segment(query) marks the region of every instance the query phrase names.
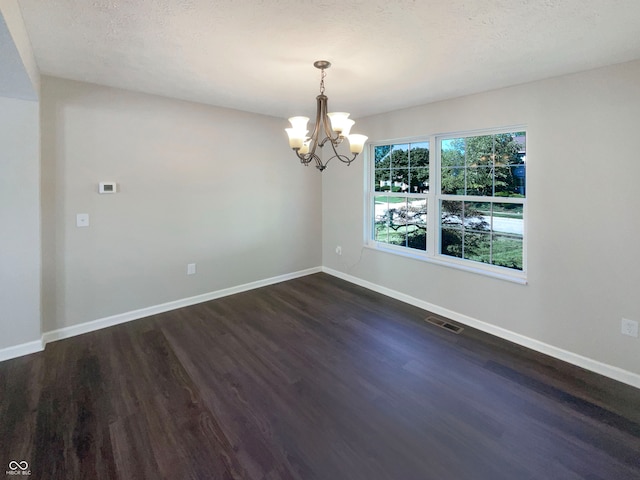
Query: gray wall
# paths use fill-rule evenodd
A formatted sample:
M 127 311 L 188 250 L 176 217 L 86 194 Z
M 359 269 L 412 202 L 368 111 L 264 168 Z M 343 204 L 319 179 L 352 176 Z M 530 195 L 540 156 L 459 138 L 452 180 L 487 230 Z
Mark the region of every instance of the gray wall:
M 40 340 L 40 231 L 39 182 L 40 175 L 38 102 L 0 97 L 0 349 Z
M 513 283 L 363 248 L 365 183 L 364 158 L 347 167 L 336 163 L 322 174 L 299 166 L 287 146 L 284 120 L 52 78 L 44 78 L 41 97 L 42 161 L 42 304 L 44 332 L 316 266 L 320 264 L 506 330 L 640 375 L 640 340 L 620 335 L 620 317 L 639 320 L 640 259 L 637 253 L 640 164 L 634 142 L 640 110 L 640 61 L 610 67 L 357 120 L 373 142 L 410 136 L 524 124 L 528 125 L 528 286 Z M 38 103 L 0 98 L 1 154 L 0 308 L 9 313 L 0 319 L 0 349 L 39 339 Z M 98 195 L 98 181 L 117 181 L 120 191 L 114 195 Z M 91 227 L 76 228 L 75 213 L 90 213 Z M 186 276 L 186 263 L 198 264 L 196 276 Z M 343 256 L 335 255 L 335 245 L 342 245 Z
M 640 339 L 620 335 L 621 317 L 640 320 L 640 221 L 640 164 L 636 141 L 640 116 L 640 61 L 384 114 L 358 120 L 358 131 L 368 134 L 371 142 L 411 136 L 527 124 L 528 211 L 527 225 L 529 285 L 521 285 L 364 248 L 364 161 L 358 161 L 348 168 L 328 168 L 323 177 L 323 265 L 353 276 L 544 343 L 640 375 Z M 342 245 L 343 256 L 335 255 L 335 245 Z
M 321 178 L 314 169 L 300 167 L 288 146 L 283 119 L 206 106 L 43 76 L 41 100 L 42 118 L 43 218 L 43 318 L 44 332 L 300 270 L 321 265 Z M 117 181 L 119 192 L 110 196 L 97 193 L 99 181 Z M 90 226 L 82 229 L 75 226 L 77 212 L 90 214 Z M 197 263 L 197 275 L 186 276 L 187 263 Z

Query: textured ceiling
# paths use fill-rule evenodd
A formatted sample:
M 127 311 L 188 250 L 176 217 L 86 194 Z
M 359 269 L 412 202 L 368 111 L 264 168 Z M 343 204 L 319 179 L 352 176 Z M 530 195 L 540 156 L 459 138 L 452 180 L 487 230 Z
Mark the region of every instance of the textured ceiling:
M 315 60 L 326 59 L 334 64 L 327 72 L 326 88 L 331 110 L 347 110 L 356 118 L 367 115 L 640 58 L 640 0 L 294 0 L 20 0 L 21 9 L 40 71 L 45 74 L 283 117 L 295 114 L 313 115 L 320 74 L 312 65 Z

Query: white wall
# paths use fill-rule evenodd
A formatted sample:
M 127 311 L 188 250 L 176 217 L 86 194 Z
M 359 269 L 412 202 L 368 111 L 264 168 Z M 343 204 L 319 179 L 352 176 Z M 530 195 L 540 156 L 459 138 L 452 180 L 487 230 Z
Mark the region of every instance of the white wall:
M 321 176 L 313 169 L 301 167 L 288 147 L 282 119 L 207 106 L 43 76 L 42 91 L 43 234 L 45 239 L 43 254 L 43 312 L 45 332 L 321 265 Z M 120 191 L 115 195 L 98 195 L 99 181 L 116 181 Z M 90 214 L 90 227 L 75 227 L 76 213 Z M 186 276 L 187 263 L 197 263 L 197 275 Z
M 0 311 L 0 360 L 40 350 L 41 321 L 40 310 L 41 252 L 39 186 L 40 178 L 39 111 L 38 97 L 40 77 L 18 4 L 17 0 L 1 0 L 0 5 Z
M 0 349 L 40 340 L 40 237 L 39 180 L 40 176 L 38 102 L 0 97 Z
M 0 0 L 0 67 L 2 71 L 0 78 L 0 96 L 30 100 L 37 100 L 40 86 L 40 75 L 32 48 L 22 17 L 19 5 L 17 0 Z
M 621 317 L 640 321 L 640 157 L 637 140 L 640 115 L 640 62 L 634 62 L 360 119 L 358 131 L 368 134 L 370 141 L 523 124 L 527 124 L 528 212 L 528 285 L 520 285 L 363 248 L 364 196 L 364 161 L 357 161 L 349 168 L 325 170 L 323 186 L 323 262 L 325 266 L 544 343 L 640 375 L 640 339 L 620 335 Z M 342 245 L 343 257 L 335 255 L 335 245 Z

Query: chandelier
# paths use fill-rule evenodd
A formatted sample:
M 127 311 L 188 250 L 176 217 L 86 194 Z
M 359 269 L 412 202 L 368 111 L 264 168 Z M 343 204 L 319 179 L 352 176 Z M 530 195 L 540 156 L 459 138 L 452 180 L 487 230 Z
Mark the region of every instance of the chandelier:
M 301 163 L 306 166 L 313 161 L 322 173 L 331 159 L 336 158 L 348 165 L 363 151 L 367 136 L 358 134 L 350 134 L 350 130 L 355 122 L 348 118 L 350 113 L 342 112 L 336 112 L 328 113 L 328 98 L 324 93 L 325 89 L 324 84 L 325 72 L 331 65 L 330 61 L 320 60 L 313 63 L 315 67 L 321 70 L 320 93 L 317 97 L 317 109 L 315 125 L 311 136 L 307 136 L 308 132 L 307 125 L 309 118 L 302 116 L 292 117 L 288 119 L 292 127 L 285 129 L 289 137 L 289 145 L 295 152 Z M 321 150 L 328 141 L 334 154 L 324 163 L 319 155 L 318 146 Z M 337 152 L 337 148 L 347 137 L 352 157 Z

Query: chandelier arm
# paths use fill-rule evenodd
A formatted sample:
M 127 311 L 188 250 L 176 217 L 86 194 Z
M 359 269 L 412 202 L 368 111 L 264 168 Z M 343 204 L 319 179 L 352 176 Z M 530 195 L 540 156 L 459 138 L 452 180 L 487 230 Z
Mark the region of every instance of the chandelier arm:
M 300 159 L 301 163 L 305 164 L 309 163 L 311 159 L 311 155 L 310 153 L 304 154 L 300 154 L 299 149 L 293 149 L 296 156 Z
M 353 158 L 346 157 L 348 156 L 341 154 L 337 154 L 339 155 L 335 155 L 328 159 L 325 163 L 325 167 L 328 165 L 329 161 L 330 161 L 335 158 L 348 165 L 354 161 L 358 154 L 354 154 Z
M 324 145 L 328 141 L 333 145 L 337 147 L 341 144 L 345 137 L 341 136 L 338 136 L 338 138 L 325 137 L 318 145 L 321 149 Z
M 328 98 L 322 94 L 323 99 L 322 100 L 322 120 L 325 136 L 331 140 L 333 144 L 334 139 L 332 135 L 331 125 L 330 124 L 330 120 L 327 114 L 328 112 Z
M 319 156 L 314 153 L 310 152 L 307 154 L 301 154 L 296 150 L 295 152 L 297 156 L 300 160 L 302 164 L 307 165 L 313 161 L 315 160 L 316 164 L 320 161 Z
M 322 116 L 321 118 L 322 106 L 322 97 L 327 98 L 323 95 L 319 95 L 317 98 L 317 107 L 315 124 L 314 129 L 310 137 L 311 141 L 311 151 L 315 153 L 315 149 L 318 144 L 318 140 L 320 132 L 321 124 Z
M 299 158 L 301 163 L 304 165 L 308 165 L 308 164 L 310 161 L 310 159 L 306 158 L 306 155 L 301 155 L 297 153 L 296 154 L 298 158 Z
M 334 156 L 333 156 L 327 160 L 324 164 L 324 166 L 323 166 L 321 171 L 325 169 L 328 165 L 329 162 L 334 158 L 336 158 L 335 154 Z M 320 168 L 319 166 L 318 168 Z
M 321 117 L 322 125 L 323 130 L 326 137 L 322 143 L 323 145 L 327 138 L 334 142 L 339 141 L 340 137 L 338 133 L 333 131 L 331 127 L 331 122 L 328 116 L 328 97 L 324 95 L 318 95 L 318 107 L 319 117 Z
M 331 146 L 334 154 L 326 163 L 328 163 L 331 159 L 336 158 L 337 158 L 344 163 L 348 165 L 352 162 L 354 161 L 358 154 L 354 153 L 352 158 L 347 157 L 346 155 L 342 154 L 339 153 L 336 148 L 337 146 L 338 145 L 333 142 L 331 142 Z
M 338 155 L 338 159 L 344 163 L 345 163 L 348 165 L 353 162 L 356 158 L 358 154 L 353 154 L 353 157 L 350 158 L 345 155 L 341 155 Z

